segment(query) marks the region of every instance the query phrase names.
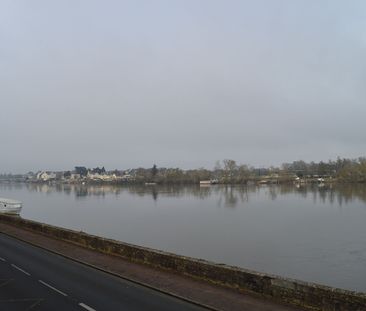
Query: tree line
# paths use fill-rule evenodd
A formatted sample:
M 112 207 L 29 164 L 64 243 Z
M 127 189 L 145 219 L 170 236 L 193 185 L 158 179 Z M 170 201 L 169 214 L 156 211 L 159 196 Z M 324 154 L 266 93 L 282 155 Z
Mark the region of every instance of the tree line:
M 155 165 L 149 169 L 140 168 L 134 171 L 135 181 L 138 182 L 177 183 L 185 184 L 194 183 L 198 183 L 203 180 L 216 180 L 220 183 L 225 184 L 245 184 L 252 181 L 254 182 L 265 178 L 277 181 L 278 183 L 291 182 L 296 178 L 303 179 L 330 179 L 341 182 L 366 182 L 366 157 L 361 157 L 357 159 L 338 158 L 334 160 L 315 162 L 306 162 L 302 160 L 282 164 L 280 167 L 257 168 L 243 164 L 238 164 L 235 160 L 227 159 L 221 161 L 217 161 L 215 167 L 211 170 L 204 168 L 185 170 L 178 168 L 159 168 Z

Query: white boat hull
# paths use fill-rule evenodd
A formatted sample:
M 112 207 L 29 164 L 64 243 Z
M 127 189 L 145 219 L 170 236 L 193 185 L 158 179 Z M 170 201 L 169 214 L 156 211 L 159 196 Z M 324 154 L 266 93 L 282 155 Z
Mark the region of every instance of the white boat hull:
M 19 214 L 22 208 L 22 202 L 14 200 L 0 198 L 0 213 L 8 214 L 12 214 L 17 215 Z

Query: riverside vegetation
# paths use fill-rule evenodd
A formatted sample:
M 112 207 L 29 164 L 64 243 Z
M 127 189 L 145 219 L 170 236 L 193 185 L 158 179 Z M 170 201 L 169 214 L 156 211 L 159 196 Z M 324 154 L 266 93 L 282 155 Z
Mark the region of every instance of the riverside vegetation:
M 283 164 L 279 167 L 257 168 L 244 164 L 238 164 L 235 160 L 227 159 L 221 161 L 217 161 L 215 167 L 211 170 L 203 168 L 184 170 L 180 168 L 159 168 L 155 165 L 150 168 L 139 168 L 124 170 L 118 170 L 106 171 L 104 167 L 89 169 L 82 166 L 77 166 L 73 171 L 64 171 L 54 172 L 46 171 L 21 175 L 4 174 L 0 175 L 0 180 L 15 181 L 42 182 L 79 183 L 123 183 L 142 184 L 146 183 L 167 184 L 197 184 L 203 180 L 214 180 L 218 183 L 223 184 L 273 183 L 306 182 L 331 182 L 366 183 L 366 157 L 360 157 L 356 159 L 337 158 L 335 161 L 331 160 L 327 162 L 306 162 L 301 160 Z

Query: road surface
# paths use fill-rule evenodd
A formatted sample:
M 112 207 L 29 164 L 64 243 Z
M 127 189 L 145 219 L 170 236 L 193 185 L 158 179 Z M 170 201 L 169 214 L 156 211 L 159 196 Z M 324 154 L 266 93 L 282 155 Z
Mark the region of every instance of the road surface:
M 95 311 L 152 310 L 199 311 L 208 310 L 125 280 L 62 257 L 0 233 L 0 311 L 18 311 L 29 310 L 36 311 L 63 310 Z

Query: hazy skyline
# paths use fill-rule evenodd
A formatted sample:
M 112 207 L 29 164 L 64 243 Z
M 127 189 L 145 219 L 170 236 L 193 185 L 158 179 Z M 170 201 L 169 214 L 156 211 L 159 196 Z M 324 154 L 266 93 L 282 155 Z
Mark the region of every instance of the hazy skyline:
M 215 1 L 211 0 L 159 1 L 32 1 L 2 0 L 0 4 L 0 125 L 1 137 L 0 172 L 25 172 L 31 170 L 61 170 L 83 165 L 90 167 L 104 166 L 108 169 L 158 165 L 188 168 L 213 167 L 216 161 L 228 158 L 238 162 L 258 166 L 276 165 L 295 160 L 317 161 L 347 157 L 365 156 L 366 144 L 366 57 L 366 1 L 279 1 Z

